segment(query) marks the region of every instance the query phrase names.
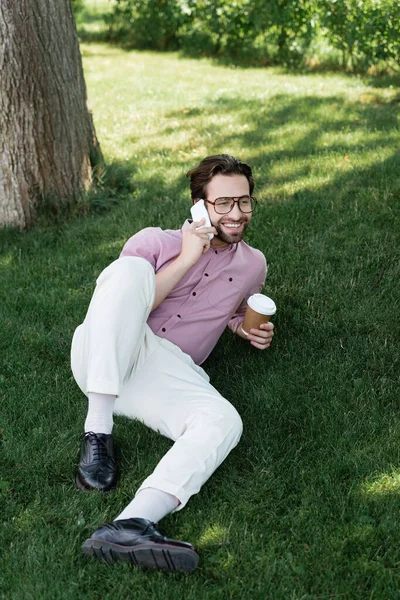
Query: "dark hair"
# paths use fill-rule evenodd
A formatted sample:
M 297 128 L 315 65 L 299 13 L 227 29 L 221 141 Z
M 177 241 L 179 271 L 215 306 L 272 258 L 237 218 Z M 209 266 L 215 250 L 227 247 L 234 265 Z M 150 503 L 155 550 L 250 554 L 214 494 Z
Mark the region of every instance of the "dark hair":
M 232 156 L 225 154 L 208 156 L 201 161 L 199 165 L 190 171 L 186 175 L 190 180 L 190 187 L 192 200 L 197 199 L 205 198 L 206 191 L 206 187 L 212 177 L 219 173 L 224 175 L 237 174 L 244 175 L 249 183 L 250 195 L 252 195 L 254 188 L 254 182 L 251 167 Z

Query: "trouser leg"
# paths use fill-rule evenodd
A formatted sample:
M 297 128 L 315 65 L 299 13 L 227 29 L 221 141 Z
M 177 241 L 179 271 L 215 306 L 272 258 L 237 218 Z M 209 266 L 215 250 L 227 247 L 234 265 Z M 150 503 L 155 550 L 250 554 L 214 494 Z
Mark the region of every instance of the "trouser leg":
M 151 265 L 141 258 L 126 257 L 113 262 L 100 276 L 84 322 L 75 333 L 72 347 L 71 360 L 74 377 L 84 393 L 93 392 L 118 395 L 114 411 L 142 421 L 176 442 L 142 485 L 139 491 L 147 487 L 161 490 L 178 498 L 182 509 L 192 494 L 196 493 L 239 441 L 242 429 L 241 419 L 234 407 L 211 386 L 206 373 L 175 345 L 154 335 L 146 323 L 154 301 L 155 276 Z
M 242 422 L 235 408 L 211 385 L 205 372 L 177 347 L 166 340 L 161 340 L 157 349 L 142 367 L 138 369 L 126 384 L 116 403 L 115 412 L 133 418 L 138 419 L 176 442 L 161 460 L 153 472 L 141 485 L 137 493 L 146 488 L 153 488 L 161 490 L 178 498 L 180 502 L 178 509 L 182 508 L 193 494 L 197 493 L 203 485 L 239 441 L 242 430 Z
M 76 381 L 84 393 L 94 392 L 119 396 L 126 380 L 134 369 L 150 355 L 157 345 L 156 338 L 146 324 L 154 301 L 155 285 L 155 277 L 152 265 L 143 259 L 135 257 L 124 257 L 115 261 L 104 270 L 97 280 L 97 284 L 84 321 L 75 331 L 71 352 L 71 366 Z

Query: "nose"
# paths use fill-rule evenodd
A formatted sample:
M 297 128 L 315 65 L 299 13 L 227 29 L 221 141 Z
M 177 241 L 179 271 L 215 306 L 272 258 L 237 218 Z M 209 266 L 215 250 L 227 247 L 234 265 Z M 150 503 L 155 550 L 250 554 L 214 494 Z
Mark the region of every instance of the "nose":
M 230 210 L 229 217 L 233 220 L 239 220 L 242 218 L 243 214 L 240 210 L 237 202 L 235 202 L 234 206 L 231 211 Z

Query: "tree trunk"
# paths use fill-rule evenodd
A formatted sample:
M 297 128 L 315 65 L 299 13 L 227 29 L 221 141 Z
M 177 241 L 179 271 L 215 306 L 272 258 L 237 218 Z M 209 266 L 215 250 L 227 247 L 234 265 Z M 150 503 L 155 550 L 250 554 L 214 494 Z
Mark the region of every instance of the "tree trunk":
M 102 159 L 91 116 L 86 105 L 86 90 L 78 41 L 70 0 L 0 0 L 0 72 L 1 76 L 0 99 L 0 226 L 24 228 L 31 226 L 41 205 L 49 204 L 68 205 L 74 203 L 90 185 L 93 165 Z

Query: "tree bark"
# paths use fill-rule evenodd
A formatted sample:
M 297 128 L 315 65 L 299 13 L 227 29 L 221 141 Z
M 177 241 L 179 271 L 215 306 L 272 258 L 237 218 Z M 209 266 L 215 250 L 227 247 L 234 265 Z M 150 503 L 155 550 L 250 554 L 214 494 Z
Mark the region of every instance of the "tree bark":
M 0 226 L 26 228 L 31 226 L 39 209 L 45 204 L 70 205 L 77 201 L 90 186 L 93 166 L 102 159 L 91 116 L 86 103 L 86 91 L 79 45 L 70 0 L 0 0 Z

